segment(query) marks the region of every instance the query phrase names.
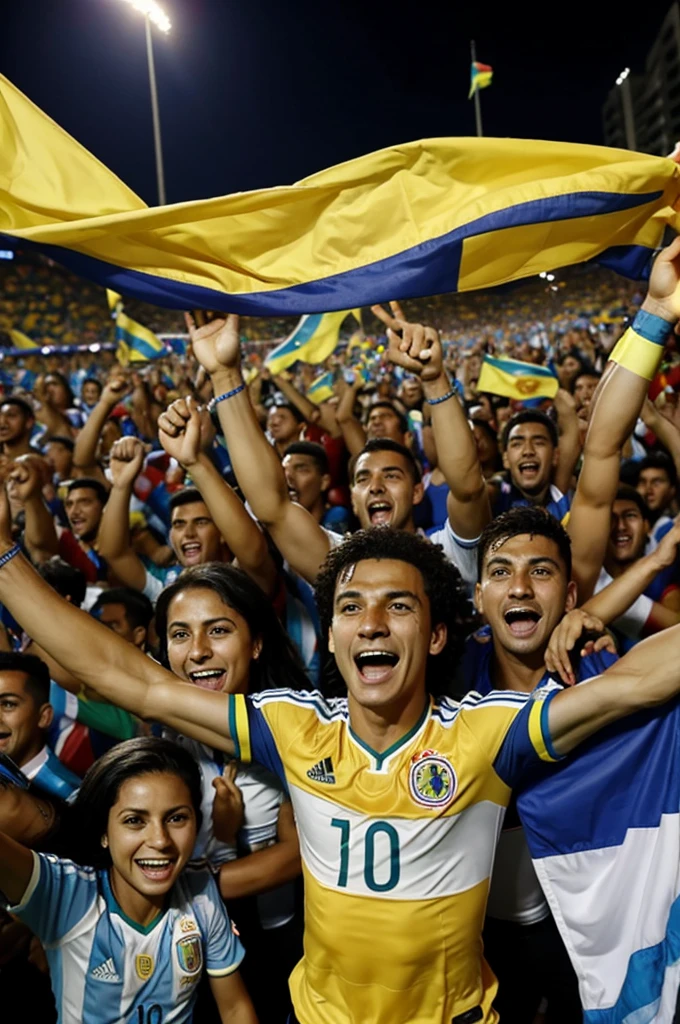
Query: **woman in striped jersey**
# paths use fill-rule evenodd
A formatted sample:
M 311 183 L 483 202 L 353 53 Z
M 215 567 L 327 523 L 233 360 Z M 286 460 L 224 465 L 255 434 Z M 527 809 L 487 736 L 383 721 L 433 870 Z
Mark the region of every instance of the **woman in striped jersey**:
M 59 1024 L 112 1024 L 120 1019 L 141 1024 L 190 1024 L 199 980 L 206 971 L 222 1024 L 257 1024 L 254 1010 L 238 971 L 244 951 L 232 928 L 211 874 L 205 870 L 184 870 L 192 854 L 201 818 L 201 790 L 199 772 L 191 755 L 165 739 L 144 738 L 127 741 L 104 755 L 87 773 L 75 803 L 80 864 L 32 851 L 0 832 L 0 887 L 14 914 L 29 926 L 46 948 Z

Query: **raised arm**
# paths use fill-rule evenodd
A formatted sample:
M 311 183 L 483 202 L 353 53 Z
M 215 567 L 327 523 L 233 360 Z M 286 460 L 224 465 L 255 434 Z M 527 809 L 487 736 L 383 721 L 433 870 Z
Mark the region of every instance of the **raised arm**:
M 110 470 L 112 478 L 112 487 L 104 509 L 98 533 L 98 550 L 114 574 L 124 584 L 142 592 L 146 584 L 146 571 L 141 560 L 134 551 L 130 543 L 129 512 L 134 483 L 143 466 L 146 448 L 138 438 L 127 437 L 119 440 L 112 447 L 110 459 Z
M 59 548 L 58 539 L 52 516 L 42 497 L 42 479 L 39 456 L 26 455 L 18 458 L 8 475 L 8 490 L 11 499 L 20 502 L 23 506 L 25 517 L 24 542 L 33 564 L 39 564 L 58 554 Z
M 32 638 L 65 668 L 103 698 L 146 720 L 158 721 L 202 742 L 230 753 L 235 751 L 228 732 L 228 701 L 226 695 L 207 691 L 179 680 L 135 647 L 62 598 L 43 581 L 22 555 L 18 554 L 0 568 L 0 600 Z M 2 528 L 0 532 L 0 557 L 13 548 L 7 527 L 6 501 L 2 493 Z
M 51 405 L 45 385 L 43 376 L 39 376 L 36 380 L 33 389 L 33 393 L 39 404 L 35 411 L 35 418 L 45 426 L 48 434 L 69 437 L 73 437 L 75 433 L 74 429 L 67 417 Z
M 448 518 L 454 533 L 464 539 L 476 539 L 491 517 L 488 495 L 473 435 L 462 407 L 444 369 L 442 348 L 438 332 L 433 328 L 407 322 L 398 303 L 391 303 L 392 316 L 380 306 L 373 306 L 372 311 L 388 326 L 389 360 L 421 378 L 426 401 L 430 404 L 432 426 L 437 452 L 438 465 L 449 488 L 447 503 Z
M 680 236 L 657 257 L 651 276 L 648 294 L 634 322 L 617 344 L 593 400 L 590 422 L 585 444 L 583 465 L 570 515 L 568 528 L 572 541 L 574 575 L 579 587 L 579 599 L 584 602 L 591 595 L 605 555 L 612 506 L 619 480 L 620 451 L 635 425 L 648 389 L 662 356 L 664 345 L 680 315 Z
M 108 487 L 108 482 L 96 458 L 96 452 L 102 430 L 111 412 L 129 390 L 126 380 L 121 375 L 115 375 L 108 380 L 97 403 L 80 432 L 75 443 L 73 459 L 74 475 L 101 479 Z
M 676 419 L 677 413 L 677 394 L 673 409 L 674 414 L 672 418 L 659 410 L 649 399 L 645 400 L 641 413 L 642 418 L 646 426 L 655 434 L 657 438 L 666 448 L 676 468 L 676 472 L 680 475 L 680 432 L 678 428 Z
M 592 596 L 583 606 L 583 610 L 600 618 L 605 625 L 612 622 L 631 608 L 634 602 L 643 597 L 644 602 L 643 612 L 646 616 L 643 633 L 649 634 L 676 625 L 680 620 L 680 614 L 658 602 L 644 596 L 644 592 L 660 572 L 674 564 L 677 558 L 680 539 L 680 516 L 654 551 L 638 560 L 598 593 Z
M 641 642 L 603 674 L 559 693 L 551 700 L 548 710 L 548 721 L 551 740 L 558 755 L 567 753 L 596 732 L 613 722 L 637 711 L 663 704 L 680 693 L 680 671 L 677 660 L 677 651 L 680 640 L 680 626 L 675 626 Z
M 276 453 L 263 434 L 248 396 L 241 374 L 238 317 L 232 314 L 226 320 L 215 320 L 196 330 L 191 318 L 187 318 L 195 355 L 211 376 L 221 425 L 238 482 L 256 517 L 269 531 L 274 542 L 293 569 L 312 583 L 331 545 L 327 535 L 313 517 L 300 505 L 291 501 L 284 473 Z
M 362 425 L 353 413 L 357 396 L 364 383 L 359 374 L 355 373 L 353 384 L 347 384 L 341 394 L 336 413 L 337 422 L 350 455 L 355 456 L 360 452 L 366 443 L 366 433 Z
M 199 411 L 193 398 L 175 400 L 159 418 L 159 440 L 168 454 L 173 457 L 188 471 L 201 494 L 218 529 L 242 569 L 269 595 L 273 595 L 277 572 L 263 533 L 232 489 L 223 479 L 208 456 L 201 451 L 200 442 L 201 420 Z
M 573 395 L 561 388 L 555 396 L 554 404 L 557 414 L 557 420 L 559 432 L 559 458 L 554 477 L 555 484 L 560 491 L 567 493 L 571 487 L 573 474 L 581 452 L 580 428 Z
M 29 849 L 9 837 L 4 833 L 0 832 L 0 892 L 3 893 L 10 905 L 16 905 L 20 903 L 27 889 L 33 870 L 33 855 Z

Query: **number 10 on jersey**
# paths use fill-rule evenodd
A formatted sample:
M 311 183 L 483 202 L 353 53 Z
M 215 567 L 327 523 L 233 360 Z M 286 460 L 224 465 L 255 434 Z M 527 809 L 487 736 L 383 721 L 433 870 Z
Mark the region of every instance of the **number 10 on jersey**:
M 400 849 L 398 832 L 389 822 L 379 820 L 374 822 L 366 829 L 363 846 L 363 876 L 367 888 L 374 892 L 387 892 L 395 888 L 399 882 L 400 874 Z M 350 854 L 352 825 L 348 819 L 332 818 L 330 825 L 340 831 L 340 864 L 337 885 L 341 888 L 347 888 L 350 868 Z M 376 840 L 381 846 L 387 841 L 389 853 L 386 862 L 383 857 L 378 863 L 379 868 L 376 872 Z M 357 849 L 354 856 L 362 856 Z M 380 875 L 380 881 L 375 875 Z

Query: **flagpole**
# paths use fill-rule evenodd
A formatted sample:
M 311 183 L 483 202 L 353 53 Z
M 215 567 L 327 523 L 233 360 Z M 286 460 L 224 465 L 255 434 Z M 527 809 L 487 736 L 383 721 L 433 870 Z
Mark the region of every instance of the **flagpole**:
M 475 88 L 474 93 L 475 116 L 476 122 L 476 133 L 478 137 L 482 137 L 483 135 L 480 98 L 479 94 L 480 92 L 479 88 Z M 473 65 L 476 61 L 476 50 L 475 41 L 471 40 L 471 62 Z

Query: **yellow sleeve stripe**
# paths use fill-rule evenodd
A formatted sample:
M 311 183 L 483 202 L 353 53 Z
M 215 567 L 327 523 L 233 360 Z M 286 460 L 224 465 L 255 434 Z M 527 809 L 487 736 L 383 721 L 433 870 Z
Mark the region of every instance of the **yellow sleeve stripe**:
M 250 763 L 252 756 L 246 698 L 244 694 L 230 694 L 229 699 L 229 733 L 235 745 L 235 756 L 245 763 Z
M 534 748 L 542 761 L 555 762 L 561 759 L 552 746 L 548 726 L 548 717 L 547 712 L 550 702 L 550 698 L 542 700 L 534 700 L 529 714 L 528 726 L 530 739 Z
M 664 346 L 648 340 L 629 327 L 617 343 L 611 355 L 610 359 L 641 377 L 651 381 L 656 373 L 664 351 Z

